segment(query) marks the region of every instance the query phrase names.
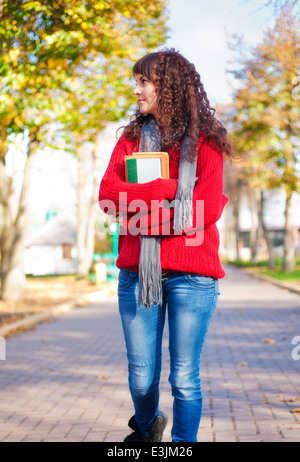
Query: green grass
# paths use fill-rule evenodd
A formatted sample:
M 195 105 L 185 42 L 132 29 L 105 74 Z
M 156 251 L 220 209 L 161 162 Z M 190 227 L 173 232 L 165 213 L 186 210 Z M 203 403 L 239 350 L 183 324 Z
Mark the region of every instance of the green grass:
M 292 282 L 300 282 L 300 256 L 297 256 L 295 260 L 296 269 L 290 272 L 285 272 L 282 270 L 283 258 L 275 258 L 275 265 L 276 265 L 274 269 L 268 269 L 268 260 L 259 261 L 261 262 L 252 263 L 249 261 L 233 260 L 235 261 L 227 261 L 227 263 L 236 266 L 243 268 L 257 268 L 259 273 L 275 278 L 281 281 Z
M 284 272 L 281 270 L 262 270 L 261 269 L 260 274 L 264 274 L 271 277 L 275 278 L 281 281 L 292 282 L 300 282 L 300 268 L 298 269 L 293 270 L 295 271 L 288 272 Z
M 36 279 L 40 279 L 57 278 L 66 278 L 74 279 L 76 276 L 76 274 L 69 274 L 49 275 L 38 275 L 26 274 L 26 278 Z

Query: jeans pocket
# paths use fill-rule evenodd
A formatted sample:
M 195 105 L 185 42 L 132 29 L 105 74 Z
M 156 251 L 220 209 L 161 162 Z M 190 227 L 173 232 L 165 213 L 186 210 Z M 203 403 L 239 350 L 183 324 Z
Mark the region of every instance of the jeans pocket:
M 205 290 L 206 289 L 210 289 L 215 288 L 216 282 L 215 278 L 195 274 L 191 273 L 186 273 L 185 276 L 186 281 L 192 286 L 201 288 Z
M 137 278 L 137 274 L 131 271 L 129 271 L 125 269 L 121 269 L 119 273 L 118 286 L 119 289 L 125 289 L 129 287 L 133 281 L 136 276 Z

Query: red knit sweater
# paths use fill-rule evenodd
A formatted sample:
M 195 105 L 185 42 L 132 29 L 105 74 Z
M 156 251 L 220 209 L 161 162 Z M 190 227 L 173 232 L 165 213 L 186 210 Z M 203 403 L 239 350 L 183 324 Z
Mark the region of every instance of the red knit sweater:
M 219 245 L 219 234 L 216 224 L 220 217 L 228 199 L 223 193 L 223 155 L 212 149 L 208 144 L 204 144 L 201 149 L 197 164 L 196 182 L 193 195 L 194 219 L 194 229 L 197 229 L 196 211 L 196 201 L 203 201 L 204 207 L 204 236 L 201 245 L 187 245 L 187 240 L 195 239 L 197 231 L 188 234 L 174 235 L 172 218 L 174 214 L 172 208 L 170 213 L 171 225 L 154 201 L 161 201 L 165 199 L 170 202 L 175 199 L 179 166 L 179 152 L 170 151 L 170 180 L 159 179 L 143 184 L 129 184 L 125 182 L 125 168 L 124 155 L 130 155 L 138 150 L 138 142 L 129 141 L 123 134 L 117 143 L 113 152 L 107 169 L 101 182 L 99 194 L 99 206 L 106 212 L 105 201 L 112 201 L 118 214 L 126 212 L 128 216 L 125 226 L 124 234 L 119 236 L 119 254 L 116 264 L 118 268 L 124 268 L 138 272 L 140 247 L 139 235 L 131 235 L 127 225 L 130 221 L 139 215 L 139 234 L 161 235 L 161 266 L 163 272 L 172 271 L 187 271 L 217 278 L 223 278 L 225 273 L 221 266 L 218 253 Z M 143 201 L 137 209 L 133 208 L 131 202 L 138 199 Z M 132 211 L 140 213 L 135 215 Z

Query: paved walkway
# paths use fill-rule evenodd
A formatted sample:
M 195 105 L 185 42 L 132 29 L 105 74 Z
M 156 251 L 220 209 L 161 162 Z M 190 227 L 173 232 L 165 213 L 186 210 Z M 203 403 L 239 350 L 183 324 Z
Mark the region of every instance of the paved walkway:
M 41 324 L 34 330 L 6 339 L 6 361 L 0 361 L 0 384 L 1 394 L 0 417 L 0 441 L 46 441 L 121 442 L 128 433 L 127 422 L 133 411 L 127 384 L 127 363 L 120 321 L 115 297 L 110 297 L 88 306 L 75 309 L 51 322 Z M 237 269 L 227 268 L 227 277 L 220 282 L 221 296 L 209 330 L 202 362 L 202 377 L 204 398 L 203 415 L 198 437 L 199 441 L 228 442 L 260 441 L 271 442 L 300 441 L 300 413 L 291 412 L 300 406 L 300 374 L 300 362 L 292 358 L 292 338 L 300 335 L 300 296 L 251 277 Z M 164 369 L 161 386 L 161 408 L 169 414 L 169 422 L 163 440 L 169 443 L 172 417 L 172 400 L 167 379 L 169 366 L 167 332 L 165 332 L 164 349 Z M 300 350 L 294 350 L 294 357 L 300 356 Z

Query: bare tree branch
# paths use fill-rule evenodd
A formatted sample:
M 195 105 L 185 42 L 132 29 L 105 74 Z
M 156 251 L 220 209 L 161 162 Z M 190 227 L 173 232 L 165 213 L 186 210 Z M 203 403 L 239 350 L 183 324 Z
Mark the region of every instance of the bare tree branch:
M 294 10 L 295 13 L 296 11 L 300 14 L 299 8 L 300 4 L 300 0 L 264 0 L 261 5 L 256 8 L 256 11 L 259 11 L 265 8 L 270 8 L 273 10 L 273 14 L 277 15 L 280 10 L 284 7 L 288 10 Z M 248 3 L 252 3 L 253 5 L 253 0 L 241 0 L 241 3 L 248 4 Z

